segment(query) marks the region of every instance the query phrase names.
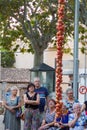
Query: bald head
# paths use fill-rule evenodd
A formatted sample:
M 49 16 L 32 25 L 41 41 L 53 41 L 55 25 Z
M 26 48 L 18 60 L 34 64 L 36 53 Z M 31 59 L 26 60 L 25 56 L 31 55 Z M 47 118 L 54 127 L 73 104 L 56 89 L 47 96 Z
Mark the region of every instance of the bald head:
M 34 80 L 34 84 L 36 89 L 39 88 L 40 88 L 40 78 L 39 77 L 35 77 Z

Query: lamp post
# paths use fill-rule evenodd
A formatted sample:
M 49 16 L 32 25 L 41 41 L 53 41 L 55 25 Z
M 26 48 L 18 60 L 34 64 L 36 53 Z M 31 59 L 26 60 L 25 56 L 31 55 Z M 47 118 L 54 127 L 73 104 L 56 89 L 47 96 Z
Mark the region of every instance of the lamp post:
M 73 89 L 75 98 L 78 98 L 78 33 L 79 19 L 79 0 L 75 0 L 75 17 L 74 30 L 74 65 L 73 70 L 74 68 L 73 73 L 74 71 L 73 80 L 74 78 Z
M 85 75 L 84 79 L 84 83 L 87 88 L 87 82 L 86 84 L 87 80 L 86 81 L 87 78 L 87 74 L 85 73 L 87 73 L 86 69 L 87 63 L 86 64 L 87 60 L 86 62 L 87 56 L 87 51 L 86 53 L 87 49 L 87 45 L 84 47 L 86 47 L 85 54 L 85 58 L 84 71 Z M 85 102 L 87 99 L 87 95 L 85 93 Z M 85 39 L 86 45 L 87 43 Z

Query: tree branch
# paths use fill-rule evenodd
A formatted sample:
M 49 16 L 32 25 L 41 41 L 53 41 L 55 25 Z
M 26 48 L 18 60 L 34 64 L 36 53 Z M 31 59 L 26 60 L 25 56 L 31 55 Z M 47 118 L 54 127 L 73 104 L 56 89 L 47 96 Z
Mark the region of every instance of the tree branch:
M 30 39 L 31 37 L 31 36 L 26 27 L 24 23 L 25 22 L 21 22 L 23 30 L 27 38 Z
M 24 20 L 26 20 L 26 13 L 27 15 L 26 10 L 26 0 L 24 0 L 24 12 L 23 17 L 24 15 Z
M 82 20 L 83 24 L 85 24 L 87 27 L 87 7 L 86 0 L 83 0 L 82 4 L 81 2 L 80 5 L 80 12 L 81 16 L 80 19 Z

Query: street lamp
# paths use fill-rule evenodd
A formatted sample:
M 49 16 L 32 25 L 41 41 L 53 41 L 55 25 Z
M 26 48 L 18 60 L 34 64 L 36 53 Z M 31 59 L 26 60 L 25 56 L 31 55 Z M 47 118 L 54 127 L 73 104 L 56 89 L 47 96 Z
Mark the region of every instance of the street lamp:
M 87 80 L 85 79 L 87 79 L 86 75 L 87 77 L 86 71 L 87 73 L 86 68 L 87 64 L 86 64 L 87 52 L 87 41 L 85 39 L 86 44 L 85 42 L 85 55 L 84 59 L 85 57 L 84 68 L 84 74 L 85 72 L 84 83 L 87 88 L 87 83 L 86 85 Z M 85 100 L 87 100 L 87 95 L 85 93 Z
M 75 0 L 75 20 L 74 27 L 75 25 L 74 29 L 74 33 L 75 31 L 74 36 L 74 67 L 73 68 L 74 74 L 73 77 L 74 75 L 73 80 L 74 78 L 73 89 L 75 98 L 78 98 L 78 34 L 79 20 L 79 0 Z

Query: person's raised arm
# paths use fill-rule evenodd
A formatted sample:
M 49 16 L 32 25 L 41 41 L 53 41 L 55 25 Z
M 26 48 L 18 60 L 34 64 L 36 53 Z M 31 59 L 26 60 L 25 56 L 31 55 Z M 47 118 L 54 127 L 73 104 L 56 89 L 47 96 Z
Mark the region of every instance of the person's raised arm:
M 68 126 L 73 128 L 74 127 L 77 120 L 78 120 L 79 116 L 76 112 L 75 114 L 75 118 L 71 121 L 68 123 Z
M 86 104 L 84 103 L 81 108 L 81 112 L 83 112 L 86 108 Z

